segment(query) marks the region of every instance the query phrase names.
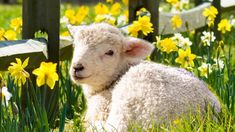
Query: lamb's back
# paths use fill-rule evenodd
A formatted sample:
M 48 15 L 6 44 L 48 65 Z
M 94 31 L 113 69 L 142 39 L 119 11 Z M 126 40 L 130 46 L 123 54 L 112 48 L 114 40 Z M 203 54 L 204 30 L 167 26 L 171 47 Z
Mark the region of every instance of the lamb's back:
M 215 106 L 218 112 L 220 108 L 219 103 L 214 95 L 210 92 L 205 83 L 197 78 L 191 73 L 183 69 L 167 66 L 160 64 L 149 62 L 144 61 L 132 67 L 122 76 L 120 80 L 114 88 L 112 94 L 112 103 L 120 107 L 125 107 L 127 113 L 129 110 L 129 118 L 140 120 L 144 119 L 148 119 L 152 115 L 163 118 L 168 118 L 169 115 L 172 116 L 184 113 L 192 109 L 193 110 L 197 109 L 200 107 L 205 107 L 208 102 Z M 205 108 L 201 108 L 202 111 Z

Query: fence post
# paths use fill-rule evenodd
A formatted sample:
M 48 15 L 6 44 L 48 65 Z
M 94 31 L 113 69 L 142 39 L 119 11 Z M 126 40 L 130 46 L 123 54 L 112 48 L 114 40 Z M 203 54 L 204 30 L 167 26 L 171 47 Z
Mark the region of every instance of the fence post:
M 197 6 L 203 3 L 203 0 L 194 0 L 195 7 L 196 6 Z
M 59 30 L 60 24 L 59 26 L 60 14 L 60 0 L 23 0 L 23 39 L 29 39 L 34 38 L 35 31 L 36 32 L 40 30 L 47 33 L 48 35 L 48 41 L 47 45 L 48 53 L 48 61 L 55 63 L 57 63 L 57 70 L 58 72 L 59 62 Z M 57 82 L 53 90 L 51 90 L 47 89 L 47 93 L 46 98 L 48 101 L 45 105 L 48 114 L 48 118 L 50 125 L 53 125 L 55 118 L 58 113 L 59 106 L 58 105 L 58 99 L 59 91 L 58 82 Z
M 130 23 L 135 20 L 136 20 L 136 12 L 143 7 L 147 9 L 151 14 L 151 21 L 153 25 L 154 31 L 154 32 L 149 34 L 146 38 L 148 40 L 152 42 L 155 41 L 155 36 L 157 36 L 159 31 L 159 9 L 158 11 L 159 7 L 159 1 L 155 0 L 129 0 L 129 23 Z
M 216 9 L 217 7 L 218 13 L 215 19 L 214 24 L 214 31 L 216 38 L 216 39 L 220 41 L 221 39 L 221 33 L 216 29 L 218 29 L 218 25 L 221 19 L 221 12 L 222 14 L 221 5 L 221 0 L 213 0 L 212 4 Z

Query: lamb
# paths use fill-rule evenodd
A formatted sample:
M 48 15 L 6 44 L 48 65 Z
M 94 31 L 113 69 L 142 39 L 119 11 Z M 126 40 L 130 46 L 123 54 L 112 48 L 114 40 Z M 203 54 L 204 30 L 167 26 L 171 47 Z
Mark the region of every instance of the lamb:
M 117 28 L 107 24 L 100 23 L 86 26 L 70 26 L 69 29 L 74 39 L 74 52 L 70 72 L 72 80 L 77 84 L 81 84 L 88 103 L 88 108 L 85 117 L 89 131 L 89 126 L 101 127 L 109 131 L 117 130 L 118 132 L 127 131 L 129 126 L 132 121 L 138 122 L 145 127 L 154 120 L 156 123 L 173 119 L 178 116 L 186 114 L 190 112 L 196 112 L 199 108 L 202 113 L 205 112 L 206 105 L 210 104 L 216 113 L 220 112 L 221 108 L 218 100 L 207 87 L 206 84 L 197 78 L 191 73 L 183 69 L 147 61 L 143 59 L 152 52 L 154 48 L 152 44 L 144 40 L 126 36 Z

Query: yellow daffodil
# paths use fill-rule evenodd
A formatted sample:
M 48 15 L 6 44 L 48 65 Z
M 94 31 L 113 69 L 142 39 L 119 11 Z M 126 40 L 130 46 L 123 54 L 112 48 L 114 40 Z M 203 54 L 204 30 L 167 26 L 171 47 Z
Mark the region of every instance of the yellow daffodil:
M 65 11 L 65 17 L 67 17 L 69 19 L 75 15 L 75 11 L 71 9 L 69 9 Z
M 0 72 L 0 88 L 4 86 L 5 85 L 4 82 L 2 74 Z
M 107 6 L 101 3 L 98 3 L 95 7 L 95 11 L 96 15 L 108 14 L 109 12 L 109 10 Z
M 29 73 L 26 71 L 25 71 L 24 67 L 25 69 L 28 64 L 29 58 L 25 59 L 23 63 L 22 62 L 19 58 L 16 58 L 16 63 L 12 62 L 11 65 L 13 65 L 8 67 L 8 72 L 9 70 L 10 74 L 14 79 L 14 83 L 18 85 L 18 86 L 22 86 L 21 85 L 26 83 L 26 78 L 30 77 L 29 76 Z
M 146 8 L 141 8 L 140 10 L 136 12 L 137 17 L 138 16 L 142 16 L 141 15 L 149 12 L 148 11 Z
M 173 5 L 177 4 L 179 1 L 180 0 L 166 0 L 167 2 Z
M 113 3 L 113 0 L 106 0 L 107 3 Z
M 231 31 L 231 27 L 232 27 L 228 20 L 226 19 L 222 19 L 218 25 L 218 31 L 221 31 L 223 34 L 227 32 L 228 30 L 228 32 Z
M 110 10 L 111 15 L 112 15 L 116 16 L 120 14 L 121 10 L 121 6 L 120 3 L 116 2 L 117 3 L 113 4 Z
M 179 55 L 178 58 L 177 57 L 175 61 L 180 64 L 182 65 L 180 66 L 185 68 L 194 67 L 194 60 L 196 57 L 196 55 L 191 53 L 191 49 L 189 48 L 185 50 L 179 49 L 178 52 Z
M 81 6 L 78 10 L 77 14 L 76 15 L 77 17 L 82 16 L 87 16 L 89 13 L 89 7 L 87 6 Z
M 214 20 L 215 19 L 217 14 L 218 14 L 218 10 L 213 6 L 208 7 L 210 8 L 205 8 L 205 10 L 203 12 L 203 16 L 207 17 L 207 19 L 212 20 Z
M 129 0 L 122 0 L 123 4 L 124 3 L 127 7 L 129 3 Z
M 181 27 L 182 23 L 182 20 L 179 15 L 176 15 L 171 18 L 171 23 L 174 30 Z
M 207 19 L 207 23 L 209 27 L 213 26 L 214 25 L 214 21 L 216 17 L 217 13 L 218 15 L 218 11 L 214 6 L 210 6 L 210 7 L 205 9 L 203 12 L 203 17 L 204 15 Z
M 75 25 L 77 21 L 77 20 L 76 16 L 71 16 L 69 19 L 69 23 L 73 25 Z
M 160 42 L 160 46 L 162 51 L 167 53 L 168 54 L 174 51 L 177 51 L 178 49 L 176 43 L 170 38 L 166 38 L 164 39 Z
M 79 25 L 84 21 L 85 17 L 86 16 L 81 15 L 80 17 L 75 17 L 75 24 L 78 25 Z
M 146 58 L 146 60 L 151 61 L 151 56 L 149 54 Z
M 0 28 L 0 41 L 5 40 L 4 36 L 5 32 L 6 31 L 2 28 Z
M 97 15 L 95 18 L 95 22 L 97 23 L 101 23 L 99 22 L 105 21 L 106 18 L 105 15 Z
M 78 25 L 82 23 L 87 16 L 89 12 L 89 7 L 85 6 L 81 6 L 76 14 L 75 19 L 75 23 Z
M 33 73 L 34 74 L 38 77 L 37 78 L 36 82 L 39 87 L 46 84 L 52 89 L 53 89 L 56 81 L 58 81 L 59 77 L 58 79 L 58 74 L 56 72 L 56 68 L 57 64 L 53 64 L 52 62 L 42 62 L 40 65 L 40 67 L 34 70 Z
M 61 35 L 62 36 L 70 36 L 70 33 L 68 31 L 64 31 Z
M 15 31 L 11 30 L 7 30 L 4 35 L 4 37 L 8 40 L 16 40 L 17 38 L 17 33 Z
M 127 19 L 127 23 L 129 18 L 129 13 L 127 9 L 126 11 L 123 12 L 125 13 L 123 13 Z
M 138 37 L 138 34 L 141 29 L 141 28 L 140 24 L 136 21 L 134 21 L 134 23 L 128 27 L 128 33 L 131 35 L 129 36 Z
M 150 22 L 150 18 L 147 16 L 142 16 L 144 17 L 139 16 L 138 21 L 134 21 L 133 24 L 128 27 L 128 32 L 131 36 L 136 37 L 138 36 L 138 32 L 141 31 L 142 31 L 145 36 L 152 32 L 153 32 L 153 27 L 152 29 L 153 24 Z
M 21 33 L 22 22 L 22 18 L 14 18 L 16 19 L 12 19 L 10 23 L 10 27 L 12 28 L 19 33 L 20 31 Z
M 68 20 L 70 24 L 75 25 L 75 24 L 78 25 L 82 23 L 87 15 L 89 11 L 89 8 L 86 6 L 81 6 L 78 11 L 76 15 L 75 12 L 75 11 L 71 9 L 66 10 L 65 12 L 65 16 Z
M 176 119 L 172 122 L 176 125 L 180 124 L 181 120 L 178 118 Z
M 108 23 L 112 25 L 115 25 L 116 19 L 110 15 L 104 14 L 106 15 L 97 15 L 95 18 L 95 22 L 97 23 L 104 22 Z
M 138 20 L 139 25 L 140 23 L 141 29 L 142 31 L 145 36 L 152 32 L 153 32 L 153 28 L 152 27 L 153 25 L 150 21 L 150 17 L 146 16 L 142 16 L 144 17 L 139 17 Z
M 210 64 L 202 63 L 203 64 L 199 67 L 198 68 L 199 72 L 200 70 L 200 76 L 202 76 L 206 78 L 208 78 L 208 74 L 210 74 L 212 72 L 211 67 L 211 65 Z

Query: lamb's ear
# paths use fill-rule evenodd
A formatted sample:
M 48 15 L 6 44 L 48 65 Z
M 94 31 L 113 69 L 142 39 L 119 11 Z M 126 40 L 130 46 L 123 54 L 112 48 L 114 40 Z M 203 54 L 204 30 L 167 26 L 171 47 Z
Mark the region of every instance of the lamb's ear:
M 125 41 L 124 48 L 125 55 L 130 58 L 137 59 L 143 59 L 147 57 L 147 56 L 151 54 L 154 49 L 154 48 L 153 44 L 150 43 L 142 39 L 131 37 L 127 37 L 127 40 Z
M 76 33 L 77 32 L 84 26 L 79 26 L 67 25 L 68 30 L 72 37 L 74 37 Z

